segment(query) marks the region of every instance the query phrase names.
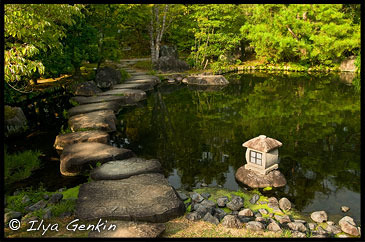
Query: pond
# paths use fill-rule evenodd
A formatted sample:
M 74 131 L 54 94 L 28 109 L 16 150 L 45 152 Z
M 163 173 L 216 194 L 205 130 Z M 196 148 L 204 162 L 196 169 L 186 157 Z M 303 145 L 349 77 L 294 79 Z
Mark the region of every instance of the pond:
M 252 73 L 240 74 L 236 73 L 225 76 L 230 82 L 229 86 L 204 89 L 182 85 L 162 84 L 149 93 L 147 100 L 134 107 L 124 109 L 118 116 L 118 131 L 112 134 L 113 145 L 131 149 L 140 157 L 157 159 L 161 162 L 165 176 L 174 188 L 189 190 L 204 183 L 210 186 L 220 186 L 233 190 L 242 189 L 243 185 L 236 182 L 234 175 L 236 170 L 245 163 L 244 156 L 246 148 L 242 147 L 242 143 L 261 134 L 277 139 L 284 144 L 279 149 L 280 164 L 279 168 L 288 181 L 284 188 L 275 188 L 264 193 L 269 196 L 286 197 L 295 204 L 295 208 L 303 212 L 311 212 L 317 210 L 326 210 L 331 219 L 342 214 L 340 208 L 344 204 L 352 209 L 347 213 L 359 223 L 360 217 L 360 92 L 353 85 L 344 83 L 335 75 L 280 74 Z M 49 192 L 64 187 L 72 187 L 87 181 L 88 176 L 64 177 L 59 172 L 59 156 L 53 148 L 54 137 L 59 133 L 62 125 L 67 125 L 67 120 L 62 118 L 62 111 L 70 108 L 69 97 L 64 92 L 34 103 L 24 103 L 26 115 L 36 132 L 28 133 L 23 137 L 5 140 L 10 151 L 29 149 L 39 149 L 45 154 L 42 158 L 42 168 L 34 172 L 32 176 L 7 188 L 8 193 L 23 187 L 31 186 L 38 187 L 40 182 Z
M 286 197 L 295 204 L 296 208 L 303 212 L 311 212 L 317 210 L 325 210 L 330 215 L 341 214 L 340 206 L 345 205 L 352 209 L 347 213 L 359 222 L 360 215 L 360 94 L 353 86 L 342 82 L 334 75 L 321 76 L 298 74 L 258 74 L 233 74 L 225 76 L 231 84 L 221 89 L 198 90 L 184 85 L 162 85 L 150 94 L 145 105 L 129 109 L 119 114 L 118 119 L 122 122 L 114 142 L 120 143 L 123 147 L 132 149 L 138 156 L 159 159 L 171 185 L 178 189 L 190 189 L 204 183 L 210 186 L 220 185 L 226 188 L 236 190 L 243 186 L 236 182 L 234 175 L 236 170 L 245 163 L 244 156 L 246 148 L 242 147 L 242 143 L 256 136 L 263 134 L 281 141 L 283 145 L 279 150 L 280 163 L 279 168 L 288 181 L 284 188 L 275 188 L 266 194 L 281 197 Z

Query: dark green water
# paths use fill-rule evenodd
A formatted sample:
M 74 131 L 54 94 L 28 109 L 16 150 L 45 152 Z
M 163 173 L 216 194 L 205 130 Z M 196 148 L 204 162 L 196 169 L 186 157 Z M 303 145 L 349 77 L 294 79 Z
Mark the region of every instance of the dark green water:
M 235 181 L 234 175 L 236 170 L 245 163 L 244 157 L 245 151 L 241 143 L 262 134 L 280 141 L 284 144 L 279 150 L 280 163 L 279 168 L 288 181 L 284 188 L 275 188 L 266 194 L 280 197 L 284 196 L 293 202 L 299 211 L 310 212 L 317 210 L 326 210 L 331 215 L 341 214 L 340 206 L 345 205 L 351 208 L 348 214 L 360 221 L 360 93 L 353 85 L 342 82 L 335 75 L 321 76 L 312 76 L 301 74 L 262 74 L 234 74 L 225 76 L 231 84 L 221 89 L 213 90 L 199 90 L 182 85 L 162 85 L 150 94 L 146 103 L 138 107 L 129 109 L 119 114 L 118 119 L 122 122 L 117 137 L 124 147 L 132 149 L 138 156 L 159 159 L 166 175 L 172 185 L 176 188 L 190 189 L 199 186 L 203 182 L 211 186 L 221 185 L 226 188 L 236 190 L 243 186 Z

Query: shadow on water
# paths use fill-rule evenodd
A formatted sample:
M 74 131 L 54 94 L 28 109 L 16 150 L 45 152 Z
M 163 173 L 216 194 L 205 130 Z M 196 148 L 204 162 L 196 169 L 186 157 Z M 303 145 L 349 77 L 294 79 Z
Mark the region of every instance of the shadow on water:
M 277 139 L 284 144 L 279 150 L 281 162 L 279 168 L 288 180 L 287 187 L 274 189 L 269 193 L 278 197 L 285 196 L 294 203 L 299 211 L 311 211 L 322 209 L 334 214 L 339 213 L 342 205 L 349 206 L 355 219 L 359 219 L 360 203 L 360 94 L 353 86 L 342 83 L 336 75 L 319 76 L 303 74 L 293 75 L 258 73 L 260 74 L 232 74 L 227 76 L 231 84 L 220 90 L 212 90 L 206 91 L 182 85 L 163 85 L 150 95 L 145 106 L 124 111 L 117 118 L 123 122 L 119 128 L 118 139 L 124 147 L 132 149 L 140 156 L 159 159 L 170 182 L 176 188 L 191 189 L 203 182 L 212 185 L 220 185 L 226 188 L 235 190 L 241 187 L 234 179 L 234 172 L 245 163 L 244 158 L 245 149 L 241 146 L 243 142 L 261 134 Z

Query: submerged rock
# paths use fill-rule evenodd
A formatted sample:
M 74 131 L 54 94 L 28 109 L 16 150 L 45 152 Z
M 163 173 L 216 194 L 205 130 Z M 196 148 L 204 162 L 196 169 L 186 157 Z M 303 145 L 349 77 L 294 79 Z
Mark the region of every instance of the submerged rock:
M 83 184 L 80 188 L 76 208 L 76 216 L 81 219 L 89 220 L 101 218 L 114 218 L 119 220 L 157 222 L 166 222 L 171 219 L 178 217 L 184 214 L 184 205 L 174 190 L 169 184 L 167 180 L 162 174 L 156 173 L 150 173 L 133 176 L 122 180 L 106 180 L 94 181 Z
M 274 170 L 269 172 L 268 174 L 264 175 L 257 173 L 254 171 L 246 169 L 243 165 L 237 171 L 235 175 L 235 176 L 238 181 L 243 183 L 253 188 L 275 187 L 281 187 L 286 185 L 286 180 L 283 174 L 278 170 Z
M 97 162 L 104 163 L 112 160 L 125 159 L 135 156 L 131 150 L 121 148 L 117 148 L 109 145 L 99 143 L 91 142 L 86 143 L 79 143 L 70 145 L 66 147 L 61 155 L 60 160 L 60 170 L 62 175 L 69 176 L 74 176 L 79 174 L 82 170 L 89 169 L 89 165 L 96 165 Z
M 151 223 L 143 222 L 121 221 L 109 221 L 106 225 L 107 230 L 101 230 L 101 232 L 93 230 L 89 233 L 88 237 L 109 238 L 154 238 L 158 237 L 165 231 L 166 227 L 163 223 Z M 110 225 L 116 225 L 116 230 L 108 229 Z

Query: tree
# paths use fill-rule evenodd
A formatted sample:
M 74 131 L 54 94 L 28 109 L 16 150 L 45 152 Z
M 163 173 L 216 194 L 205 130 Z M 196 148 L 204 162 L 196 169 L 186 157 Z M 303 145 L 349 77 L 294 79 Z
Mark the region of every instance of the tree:
M 242 38 L 238 32 L 244 21 L 244 16 L 242 13 L 242 9 L 233 4 L 197 4 L 189 6 L 191 13 L 189 16 L 192 22 L 196 23 L 193 29 L 194 38 L 194 44 L 191 48 L 192 51 L 190 57 L 195 67 L 205 69 L 209 63 L 215 61 L 224 62 L 230 62 L 232 54 L 239 46 Z
M 80 11 L 83 5 L 75 5 L 61 4 L 57 5 L 45 4 L 5 4 L 4 29 L 4 36 L 5 40 L 4 49 L 5 73 L 4 77 L 7 84 L 17 90 L 22 91 L 29 89 L 29 80 L 34 73 L 43 74 L 45 68 L 41 61 L 35 57 L 41 51 L 47 52 L 49 50 L 62 47 L 60 40 L 66 36 L 65 27 L 74 24 L 72 16 L 81 14 Z
M 315 65 L 319 64 L 330 65 L 341 60 L 344 57 L 358 52 L 360 48 L 360 25 L 353 21 L 357 19 L 356 16 L 346 15 L 343 11 L 343 6 L 339 4 L 266 4 L 264 5 L 257 5 L 250 13 L 241 29 L 242 36 L 251 42 L 250 45 L 255 48 L 257 57 L 265 59 L 269 62 L 300 62 Z
M 165 33 L 169 28 L 174 20 L 181 12 L 184 6 L 180 4 L 171 4 L 173 5 L 165 4 L 152 4 L 151 7 L 151 12 L 150 23 L 148 27 L 149 36 L 150 36 L 151 60 L 154 66 L 159 58 L 159 53 L 162 40 Z

